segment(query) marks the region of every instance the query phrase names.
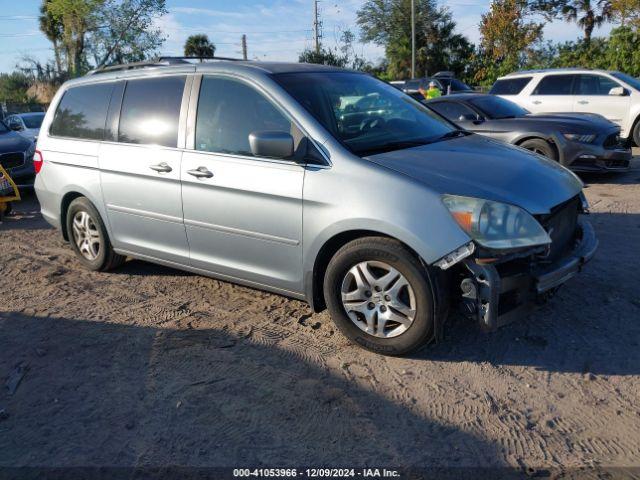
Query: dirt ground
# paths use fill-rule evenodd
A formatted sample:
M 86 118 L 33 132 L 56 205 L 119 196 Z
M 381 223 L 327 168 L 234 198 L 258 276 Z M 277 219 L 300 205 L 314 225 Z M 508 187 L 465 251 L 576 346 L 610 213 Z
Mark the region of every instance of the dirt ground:
M 110 274 L 84 271 L 63 239 L 41 219 L 33 194 L 17 207 L 19 213 L 0 227 L 0 466 L 74 467 L 253 466 L 420 466 L 424 467 L 507 466 L 532 470 L 597 466 L 640 466 L 640 156 L 627 174 L 583 176 L 601 249 L 586 270 L 529 317 L 487 336 L 459 315 L 450 319 L 443 343 L 426 348 L 409 358 L 389 358 L 372 354 L 349 344 L 335 329 L 327 314 L 313 314 L 305 303 L 135 260 Z

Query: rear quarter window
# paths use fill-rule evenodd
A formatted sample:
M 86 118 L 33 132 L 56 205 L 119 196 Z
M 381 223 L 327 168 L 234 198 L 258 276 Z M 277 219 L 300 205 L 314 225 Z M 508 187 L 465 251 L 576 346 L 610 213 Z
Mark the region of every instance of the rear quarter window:
M 69 88 L 64 94 L 56 109 L 49 133 L 54 136 L 93 140 L 103 140 L 104 136 L 107 113 L 114 83 L 102 83 L 100 84 L 88 85 Z
M 489 93 L 496 95 L 516 95 L 520 94 L 523 89 L 528 85 L 532 78 L 533 77 L 519 77 L 516 78 L 497 80 L 492 87 Z

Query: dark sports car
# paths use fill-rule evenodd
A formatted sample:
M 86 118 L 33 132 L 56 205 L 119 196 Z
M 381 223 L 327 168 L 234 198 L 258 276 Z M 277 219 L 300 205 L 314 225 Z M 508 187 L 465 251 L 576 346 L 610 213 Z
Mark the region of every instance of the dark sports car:
M 427 106 L 453 123 L 466 130 L 519 146 L 555 160 L 574 171 L 618 171 L 628 169 L 632 156 L 631 149 L 619 138 L 620 128 L 599 115 L 573 113 L 533 114 L 510 101 L 496 96 L 484 94 L 463 94 L 444 97 L 424 102 Z
M 0 164 L 4 167 L 15 182 L 20 185 L 29 185 L 33 183 L 35 172 L 33 164 L 33 158 L 35 151 L 35 145 L 33 141 L 10 129 L 4 122 L 0 120 Z

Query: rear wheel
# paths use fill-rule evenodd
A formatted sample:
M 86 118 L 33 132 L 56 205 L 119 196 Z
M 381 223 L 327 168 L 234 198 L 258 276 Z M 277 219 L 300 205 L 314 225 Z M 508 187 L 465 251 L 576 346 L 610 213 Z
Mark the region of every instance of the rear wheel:
M 88 268 L 95 271 L 107 271 L 123 264 L 127 258 L 114 252 L 103 222 L 98 212 L 88 199 L 84 197 L 79 197 L 71 202 L 67 211 L 66 226 L 70 243 L 82 263 Z
M 324 281 L 324 294 L 329 312 L 340 331 L 352 341 L 373 352 L 391 355 L 402 355 L 417 349 L 434 335 L 434 303 L 427 271 L 416 256 L 398 241 L 382 237 L 367 237 L 352 241 L 340 249 L 329 263 Z
M 524 142 L 520 144 L 521 147 L 543 156 L 544 156 L 553 160 L 557 160 L 557 154 L 554 147 L 548 142 L 544 140 L 540 139 L 532 139 Z

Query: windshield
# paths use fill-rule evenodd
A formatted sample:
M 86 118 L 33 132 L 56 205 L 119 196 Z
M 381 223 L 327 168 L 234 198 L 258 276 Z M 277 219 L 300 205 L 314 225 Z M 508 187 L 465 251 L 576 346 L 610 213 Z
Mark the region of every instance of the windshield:
M 454 78 L 453 77 L 450 81 L 451 85 L 451 89 L 455 91 L 472 91 L 471 87 L 459 80 Z
M 40 114 L 36 114 L 22 115 L 21 118 L 27 128 L 31 129 L 35 129 L 40 128 L 44 118 L 44 113 Z
M 487 117 L 491 119 L 502 119 L 522 117 L 528 114 L 529 112 L 511 101 L 498 97 L 490 95 L 470 99 L 469 102 L 480 110 Z
M 639 91 L 640 91 L 640 79 L 632 77 L 632 76 L 619 72 L 612 72 L 611 75 L 620 80 L 626 83 L 635 89 Z
M 274 76 L 277 82 L 304 107 L 338 140 L 356 155 L 364 156 L 422 145 L 456 136 L 454 127 L 419 103 L 385 83 L 367 75 L 355 73 L 333 72 L 329 73 L 311 73 L 279 74 Z

